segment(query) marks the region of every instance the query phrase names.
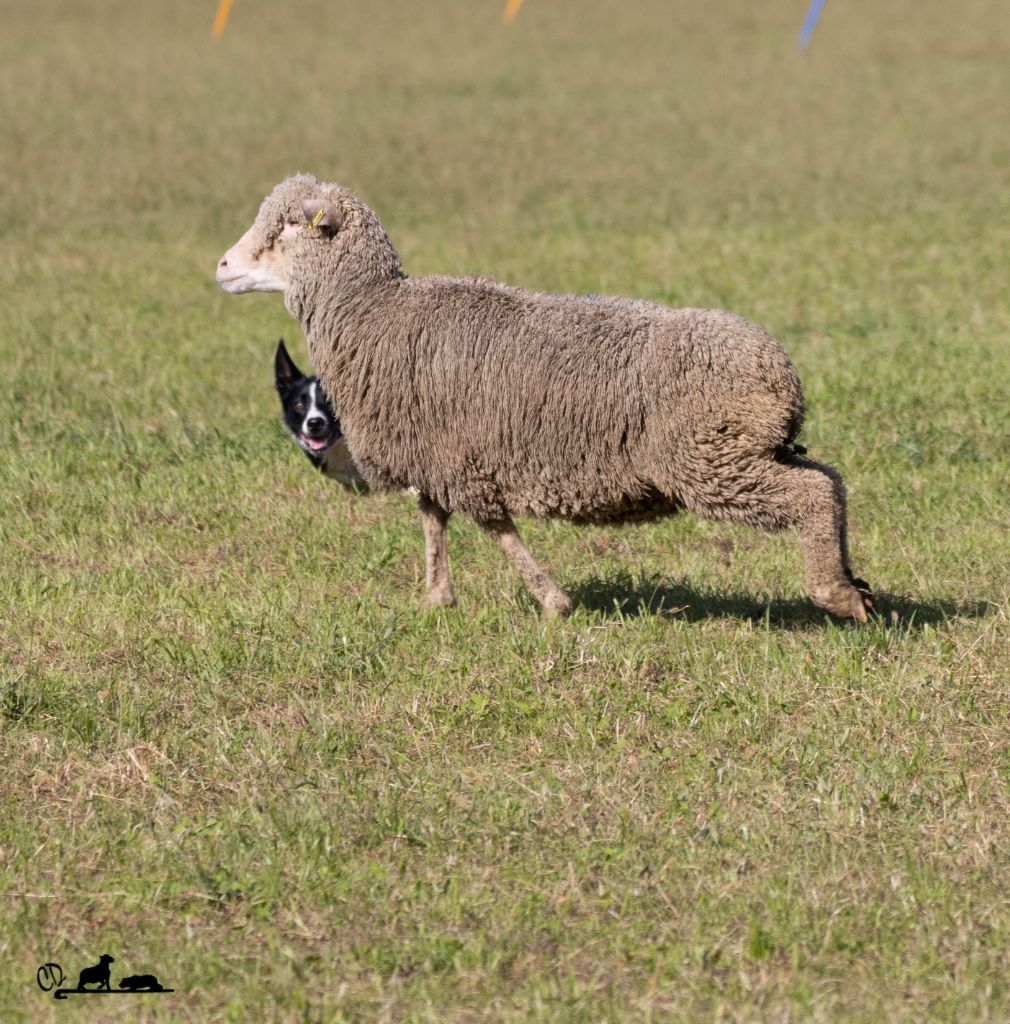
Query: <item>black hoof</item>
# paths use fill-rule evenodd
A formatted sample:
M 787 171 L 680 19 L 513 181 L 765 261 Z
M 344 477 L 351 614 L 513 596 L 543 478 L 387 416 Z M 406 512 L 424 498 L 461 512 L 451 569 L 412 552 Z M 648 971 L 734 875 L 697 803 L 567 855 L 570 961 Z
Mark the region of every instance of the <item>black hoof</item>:
M 872 615 L 877 614 L 874 595 L 868 583 L 863 579 L 852 576 L 850 572 L 850 582 L 860 596 L 867 612 Z

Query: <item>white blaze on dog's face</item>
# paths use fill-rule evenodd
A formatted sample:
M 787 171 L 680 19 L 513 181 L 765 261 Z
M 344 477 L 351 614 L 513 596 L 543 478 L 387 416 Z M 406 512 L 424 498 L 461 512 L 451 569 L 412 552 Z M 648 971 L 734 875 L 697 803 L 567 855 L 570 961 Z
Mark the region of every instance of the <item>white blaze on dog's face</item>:
M 318 392 L 319 384 L 313 381 L 309 390 L 309 404 L 304 417 L 301 434 L 310 439 L 325 430 L 330 430 L 330 417 L 320 401 Z
M 223 289 L 233 294 L 252 292 L 284 292 L 288 286 L 293 251 L 305 231 L 317 231 L 324 237 L 332 236 L 339 229 L 342 219 L 333 204 L 323 199 L 306 199 L 301 201 L 300 208 L 288 214 L 281 225 L 262 225 L 259 217 L 251 228 L 222 257 L 217 266 L 216 280 Z

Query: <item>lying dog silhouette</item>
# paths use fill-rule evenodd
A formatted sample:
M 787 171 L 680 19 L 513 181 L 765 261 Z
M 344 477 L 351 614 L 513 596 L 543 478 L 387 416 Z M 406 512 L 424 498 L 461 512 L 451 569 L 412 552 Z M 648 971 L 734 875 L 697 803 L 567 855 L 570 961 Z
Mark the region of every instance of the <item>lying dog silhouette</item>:
M 110 970 L 109 966 L 115 959 L 107 954 L 102 954 L 98 964 L 81 970 L 77 986 L 77 991 L 85 991 L 85 985 L 98 984 L 100 990 L 111 991 L 110 984 Z
M 164 991 L 162 987 L 155 975 L 139 975 L 123 978 L 119 984 L 119 988 L 130 991 L 140 991 L 144 990 L 154 992 Z

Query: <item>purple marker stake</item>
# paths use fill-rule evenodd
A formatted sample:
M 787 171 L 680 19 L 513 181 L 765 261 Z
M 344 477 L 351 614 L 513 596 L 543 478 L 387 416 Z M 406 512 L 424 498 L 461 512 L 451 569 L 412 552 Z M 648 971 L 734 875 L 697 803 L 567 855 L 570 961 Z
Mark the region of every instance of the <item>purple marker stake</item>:
M 804 51 L 809 42 L 815 28 L 824 5 L 824 0 L 811 0 L 801 31 L 798 44 L 798 49 L 800 52 Z

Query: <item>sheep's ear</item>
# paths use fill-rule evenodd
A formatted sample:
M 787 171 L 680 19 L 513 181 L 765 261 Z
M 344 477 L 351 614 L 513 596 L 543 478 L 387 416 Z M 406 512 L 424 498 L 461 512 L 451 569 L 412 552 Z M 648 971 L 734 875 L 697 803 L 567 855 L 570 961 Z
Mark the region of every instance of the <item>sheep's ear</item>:
M 286 387 L 302 375 L 287 351 L 282 338 L 279 342 L 275 358 L 275 378 L 278 389 Z
M 332 235 L 336 233 L 342 225 L 343 218 L 341 213 L 333 203 L 325 199 L 306 199 L 301 201 L 301 208 L 309 227 L 318 228 L 325 234 Z

